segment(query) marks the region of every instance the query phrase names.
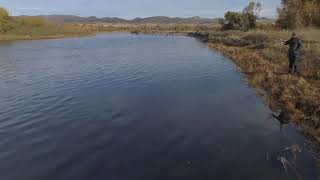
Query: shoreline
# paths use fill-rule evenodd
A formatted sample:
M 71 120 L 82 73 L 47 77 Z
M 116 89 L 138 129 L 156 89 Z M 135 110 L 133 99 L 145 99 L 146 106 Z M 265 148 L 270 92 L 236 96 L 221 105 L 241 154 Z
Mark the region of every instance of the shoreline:
M 20 41 L 37 40 L 42 40 L 59 39 L 72 38 L 89 37 L 94 36 L 97 34 L 95 33 L 90 33 L 90 34 L 66 35 L 57 35 L 39 36 L 21 35 L 0 35 L 0 42 L 13 41 Z
M 86 34 L 76 35 L 56 35 L 40 36 L 20 35 L 0 35 L 0 44 L 1 42 L 12 41 L 23 41 L 42 40 L 59 39 L 72 38 L 91 37 L 99 34 L 110 33 L 117 33 L 117 32 L 121 33 L 138 34 L 136 35 L 142 34 L 153 35 L 176 36 L 188 36 L 188 35 L 190 32 L 165 32 L 158 31 L 160 32 L 143 32 L 135 33 L 127 31 L 103 31 L 99 32 L 95 32 Z
M 262 97 L 265 102 L 271 109 L 275 111 L 279 110 L 288 112 L 292 123 L 294 123 L 298 130 L 313 142 L 320 145 L 319 119 L 320 109 L 319 102 L 320 104 L 320 95 L 319 89 L 314 82 L 308 80 L 300 76 L 289 74 L 280 67 L 264 58 L 260 51 L 258 50 L 246 47 L 237 47 L 210 41 L 207 35 L 203 35 L 189 34 L 189 36 L 193 37 L 206 44 L 209 48 L 219 52 L 228 58 L 232 60 L 248 82 L 248 85 L 252 87 L 256 90 L 258 96 Z
M 212 49 L 221 53 L 225 56 L 232 60 L 240 71 L 245 77 L 249 85 L 255 89 L 258 95 L 262 97 L 266 103 L 272 110 L 276 111 L 280 109 L 288 112 L 292 120 L 292 121 L 301 132 L 318 144 L 320 144 L 319 120 L 320 108 L 319 104 L 320 100 L 320 93 L 319 89 L 315 84 L 319 81 L 313 82 L 302 77 L 288 74 L 280 67 L 266 59 L 259 50 L 246 47 L 239 47 L 223 44 L 225 43 L 211 41 L 209 38 L 209 33 L 200 34 L 189 32 L 174 32 L 148 31 L 136 33 L 128 32 L 127 33 L 135 34 L 164 35 L 170 36 L 174 35 L 194 37 L 202 42 Z M 60 35 L 38 36 L 30 36 L 4 35 L 9 38 L 3 38 L 0 34 L 0 42 L 10 41 L 27 40 L 60 39 L 68 38 L 87 37 L 93 36 L 100 33 L 111 33 L 109 32 L 95 32 L 95 33 L 79 35 Z M 309 96 L 303 96 L 307 94 Z

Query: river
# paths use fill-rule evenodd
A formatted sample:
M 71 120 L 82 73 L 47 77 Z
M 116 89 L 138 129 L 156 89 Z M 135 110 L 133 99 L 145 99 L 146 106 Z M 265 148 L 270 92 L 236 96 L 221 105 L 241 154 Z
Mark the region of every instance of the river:
M 103 179 L 116 180 L 192 180 L 197 179 L 242 180 L 292 180 L 296 179 L 317 180 L 319 171 L 319 165 L 305 140 L 293 126 L 289 124 L 280 129 L 279 121 L 270 117 L 279 113 L 271 111 L 248 85 L 244 78 L 232 62 L 219 53 L 207 48 L 204 44 L 193 38 L 181 36 L 135 35 L 123 33 L 113 33 L 84 38 L 6 42 L 0 45 L 0 180 L 99 180 Z

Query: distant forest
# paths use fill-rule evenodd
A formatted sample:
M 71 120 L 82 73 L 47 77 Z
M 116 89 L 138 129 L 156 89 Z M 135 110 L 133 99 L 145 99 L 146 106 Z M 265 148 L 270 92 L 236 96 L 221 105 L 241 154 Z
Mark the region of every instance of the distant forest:
M 283 28 L 293 29 L 297 28 L 314 26 L 315 27 L 320 27 L 320 0 L 282 0 L 281 6 L 278 10 L 278 16 L 277 25 Z

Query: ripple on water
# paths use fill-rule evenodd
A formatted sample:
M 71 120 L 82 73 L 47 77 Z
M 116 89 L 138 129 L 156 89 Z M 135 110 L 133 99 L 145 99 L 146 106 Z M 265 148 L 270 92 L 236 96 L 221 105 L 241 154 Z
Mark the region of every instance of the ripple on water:
M 267 179 L 276 179 L 291 180 L 297 177 L 293 171 L 284 172 L 281 163 L 276 159 L 285 148 L 293 144 L 304 147 L 304 140 L 292 126 L 285 127 L 281 133 L 277 124 L 267 119 L 271 112 L 241 78 L 234 65 L 220 54 L 210 50 L 194 38 L 120 34 L 110 34 L 87 38 L 14 42 L 9 45 L 0 45 L 0 169 L 2 178 L 7 180 L 16 179 L 36 180 L 45 179 L 121 179 L 208 179 L 216 178 L 225 179 L 259 179 L 263 176 Z M 317 164 L 305 148 L 294 162 L 307 180 L 317 179 Z

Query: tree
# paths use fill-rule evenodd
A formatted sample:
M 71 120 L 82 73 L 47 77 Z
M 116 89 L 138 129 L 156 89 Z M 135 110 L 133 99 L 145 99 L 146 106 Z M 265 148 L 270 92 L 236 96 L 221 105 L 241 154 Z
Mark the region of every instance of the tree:
M 256 2 L 251 2 L 243 9 L 242 13 L 246 14 L 246 13 L 254 15 L 257 17 L 259 16 L 262 9 L 262 4 L 260 2 L 254 3 Z
M 312 26 L 316 26 L 320 27 L 320 1 L 318 0 L 282 0 L 280 9 L 279 7 L 278 10 L 278 18 L 276 23 L 279 27 L 287 29 L 294 29 L 304 27 Z
M 228 11 L 225 15 L 225 19 L 219 21 L 221 25 L 222 23 L 223 29 L 240 29 L 245 30 L 252 29 L 256 27 L 256 21 L 258 16 L 259 16 L 261 9 L 261 3 L 250 2 L 243 10 L 242 12 L 232 12 Z
M 254 29 L 256 26 L 257 17 L 253 14 L 249 13 L 244 13 L 243 15 L 242 13 L 241 25 L 242 29 L 246 30 L 250 29 Z
M 242 25 L 242 28 L 247 29 L 252 29 L 256 27 L 256 23 L 257 19 L 260 15 L 261 9 L 262 11 L 262 6 L 260 2 L 256 3 L 255 2 L 251 2 L 243 9 L 242 13 L 242 17 L 241 21 Z
M 241 20 L 242 17 L 241 13 L 228 11 L 225 15 L 225 25 L 224 29 L 235 29 L 240 28 Z
M 6 32 L 10 30 L 11 28 L 12 30 L 12 25 L 10 16 L 9 15 L 9 14 L 5 8 L 1 7 L 0 8 L 0 32 Z

